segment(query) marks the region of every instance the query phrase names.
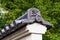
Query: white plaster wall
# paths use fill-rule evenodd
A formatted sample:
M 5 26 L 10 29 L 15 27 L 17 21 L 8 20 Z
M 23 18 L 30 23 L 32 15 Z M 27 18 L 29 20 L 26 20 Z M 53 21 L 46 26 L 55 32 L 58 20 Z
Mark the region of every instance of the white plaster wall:
M 47 29 L 45 26 L 38 23 L 32 23 L 34 24 L 29 24 L 25 27 L 21 29 L 10 35 L 3 39 L 4 40 L 42 40 L 42 34 L 46 34 L 44 33 L 48 30 Z M 22 37 L 22 38 L 21 39 L 21 37 Z
M 31 34 L 21 39 L 18 40 L 42 40 L 42 35 L 38 34 Z
M 34 23 L 34 24 L 29 25 L 31 24 L 27 25 L 27 30 L 28 30 L 33 33 L 38 33 L 45 34 L 45 33 L 47 30 L 46 26 L 42 25 L 38 23 Z

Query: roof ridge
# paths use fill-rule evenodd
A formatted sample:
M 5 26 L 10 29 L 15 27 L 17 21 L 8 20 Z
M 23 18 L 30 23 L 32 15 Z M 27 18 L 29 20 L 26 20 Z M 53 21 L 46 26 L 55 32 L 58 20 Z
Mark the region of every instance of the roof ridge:
M 28 9 L 26 13 L 22 16 L 17 19 L 12 23 L 8 25 L 4 28 L 1 30 L 0 31 L 0 39 L 1 39 L 7 35 L 13 32 L 14 31 L 16 31 L 16 29 L 20 28 L 25 25 L 31 23 L 37 22 L 43 25 L 47 25 L 46 26 L 48 29 L 52 27 L 52 25 L 48 22 L 46 21 L 42 18 L 39 10 L 35 8 L 32 8 Z M 17 26 L 17 27 L 16 28 L 16 26 Z

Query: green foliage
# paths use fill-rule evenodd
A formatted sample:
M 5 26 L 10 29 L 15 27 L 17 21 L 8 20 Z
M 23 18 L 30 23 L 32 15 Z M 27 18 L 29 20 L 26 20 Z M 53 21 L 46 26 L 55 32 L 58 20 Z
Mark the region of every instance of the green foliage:
M 1 4 L 3 4 L 1 6 L 5 9 L 9 11 L 9 12 L 2 16 L 2 18 L 0 18 L 0 29 L 4 27 L 6 25 L 4 24 L 9 24 L 19 17 L 20 16 L 24 14 L 27 10 L 28 9 L 33 7 L 38 8 L 41 12 L 43 18 L 53 24 L 53 28 L 52 28 L 49 30 L 48 31 L 46 34 L 47 35 L 42 36 L 45 38 L 42 40 L 59 40 L 60 38 L 60 0 L 1 0 Z

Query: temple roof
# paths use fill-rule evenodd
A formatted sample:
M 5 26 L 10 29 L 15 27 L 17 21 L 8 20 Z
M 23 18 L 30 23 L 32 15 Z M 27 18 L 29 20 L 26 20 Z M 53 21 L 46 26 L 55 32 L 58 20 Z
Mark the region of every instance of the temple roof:
M 35 8 L 31 8 L 29 9 L 28 9 L 26 13 L 20 17 L 18 18 L 10 24 L 6 26 L 6 27 L 1 30 L 0 31 L 0 39 L 1 39 L 7 36 L 8 35 L 9 35 L 15 31 L 22 28 L 23 27 L 28 24 L 37 23 L 39 23 L 46 26 L 48 30 L 49 29 L 52 27 L 52 24 L 51 24 L 43 19 L 41 15 L 39 10 Z

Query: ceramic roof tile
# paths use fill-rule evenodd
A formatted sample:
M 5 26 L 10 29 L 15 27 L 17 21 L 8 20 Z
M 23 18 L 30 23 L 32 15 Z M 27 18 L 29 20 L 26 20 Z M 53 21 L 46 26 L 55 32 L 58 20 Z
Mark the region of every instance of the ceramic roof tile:
M 0 30 L 0 39 L 4 38 L 6 36 L 10 33 L 23 26 L 26 24 L 32 23 L 36 22 L 42 24 L 42 25 L 46 25 L 46 26 L 48 29 L 52 27 L 52 25 L 48 22 L 43 19 L 41 15 L 39 10 L 35 8 L 31 8 L 29 9 L 28 9 L 26 13 L 22 16 L 18 18 L 12 23 L 4 28 L 5 29 Z M 3 33 L 6 32 L 5 34 Z M 1 35 L 1 33 L 2 33 L 2 34 Z

